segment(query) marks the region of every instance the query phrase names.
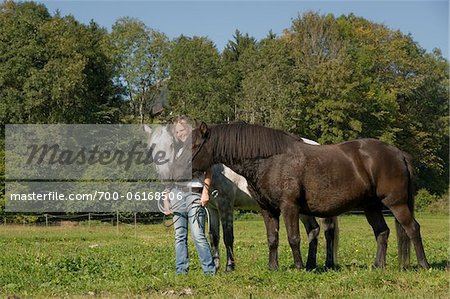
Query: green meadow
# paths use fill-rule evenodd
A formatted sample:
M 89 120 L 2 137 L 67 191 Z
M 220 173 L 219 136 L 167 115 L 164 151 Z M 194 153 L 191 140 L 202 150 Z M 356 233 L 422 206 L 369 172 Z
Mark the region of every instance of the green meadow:
M 325 250 L 323 233 L 319 242 L 318 260 L 319 268 L 311 272 L 293 269 L 291 253 L 287 240 L 284 225 L 281 225 L 279 254 L 280 270 L 273 272 L 267 270 L 268 257 L 264 223 L 259 215 L 235 221 L 235 242 L 236 270 L 232 273 L 224 273 L 225 253 L 221 243 L 222 267 L 214 277 L 203 276 L 193 243 L 190 243 L 190 273 L 184 276 L 176 276 L 174 272 L 174 236 L 172 227 L 168 228 L 161 224 L 132 226 L 123 224 L 117 228 L 109 224 L 83 225 L 71 227 L 46 227 L 11 225 L 0 225 L 0 297 L 41 298 L 57 297 L 74 298 L 137 298 L 183 297 L 242 298 L 278 298 L 282 297 L 303 298 L 407 298 L 412 297 L 449 298 L 449 217 L 418 213 L 417 218 L 421 226 L 426 253 L 432 268 L 428 270 L 419 269 L 413 253 L 410 267 L 403 272 L 398 269 L 394 218 L 386 216 L 391 232 L 387 259 L 388 267 L 384 270 L 372 268 L 376 245 L 371 229 L 363 216 L 340 216 L 340 244 L 338 256 L 338 269 L 328 271 L 324 269 Z M 303 228 L 302 233 L 302 255 L 306 261 L 307 241 Z

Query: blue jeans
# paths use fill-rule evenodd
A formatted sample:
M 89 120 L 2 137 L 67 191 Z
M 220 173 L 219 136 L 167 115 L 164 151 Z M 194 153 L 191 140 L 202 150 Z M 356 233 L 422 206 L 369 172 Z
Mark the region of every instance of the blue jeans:
M 188 272 L 189 261 L 188 252 L 188 222 L 191 228 L 191 232 L 197 251 L 201 266 L 205 274 L 215 274 L 215 266 L 208 241 L 205 234 L 205 208 L 201 207 L 200 200 L 200 195 L 196 193 L 184 193 L 184 198 L 186 201 L 186 208 L 184 211 L 174 212 L 174 217 L 173 217 L 175 233 L 176 268 L 176 274 L 184 274 Z

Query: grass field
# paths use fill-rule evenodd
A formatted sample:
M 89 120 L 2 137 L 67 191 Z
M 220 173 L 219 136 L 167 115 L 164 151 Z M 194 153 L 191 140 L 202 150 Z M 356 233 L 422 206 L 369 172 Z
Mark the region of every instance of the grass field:
M 280 269 L 274 273 L 267 270 L 267 250 L 265 230 L 261 217 L 256 215 L 254 220 L 238 220 L 235 225 L 235 250 L 237 267 L 234 273 L 223 273 L 224 258 L 220 272 L 216 276 L 208 277 L 202 274 L 194 246 L 190 242 L 190 274 L 178 277 L 174 273 L 174 236 L 172 227 L 167 228 L 162 225 L 120 226 L 119 230 L 109 225 L 59 227 L 0 226 L 0 297 L 16 296 L 25 298 L 46 297 L 131 297 L 202 297 L 277 298 L 281 297 L 334 298 L 338 297 L 379 298 L 421 297 L 436 298 L 449 298 L 449 270 L 447 265 L 449 253 L 449 216 L 435 216 L 418 214 L 417 219 L 421 224 L 425 250 L 432 266 L 430 270 L 417 269 L 416 255 L 412 255 L 412 266 L 406 271 L 398 271 L 396 240 L 393 217 L 386 217 L 391 231 L 386 270 L 377 270 L 372 268 L 376 245 L 370 228 L 363 216 L 340 216 L 340 230 L 339 270 L 326 271 L 322 268 L 312 272 L 291 269 L 292 259 L 284 228 L 280 230 Z M 325 256 L 323 235 L 321 234 L 318 263 L 323 266 Z M 304 230 L 302 230 L 302 250 L 304 261 L 307 247 Z M 221 243 L 221 254 L 225 256 Z

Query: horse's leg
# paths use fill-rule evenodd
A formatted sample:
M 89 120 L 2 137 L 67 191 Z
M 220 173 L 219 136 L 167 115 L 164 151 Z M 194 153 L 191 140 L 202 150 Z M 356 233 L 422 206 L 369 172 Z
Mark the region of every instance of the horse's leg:
M 220 213 L 223 231 L 223 235 L 224 243 L 226 248 L 227 256 L 226 267 L 226 271 L 232 271 L 235 269 L 235 265 L 233 247 L 234 240 L 233 221 L 233 207 L 232 200 L 228 202 L 221 202 L 220 209 Z
M 281 211 L 285 222 L 288 239 L 288 241 L 292 251 L 294 263 L 294 266 L 298 269 L 303 268 L 300 246 L 299 220 L 299 208 L 294 204 L 285 204 L 281 206 Z M 314 255 L 317 251 L 317 241 L 315 246 Z
M 299 216 L 305 228 L 309 238 L 309 244 L 307 261 L 306 266 L 306 270 L 311 270 L 317 267 L 316 259 L 318 242 L 318 238 L 320 230 L 320 227 L 315 218 L 316 217 L 300 214 Z
M 220 260 L 219 245 L 220 233 L 219 214 L 218 210 L 214 207 L 207 207 L 209 214 L 209 237 L 211 245 L 211 253 L 215 263 L 216 271 L 218 271 L 220 267 Z
M 399 241 L 399 259 L 403 254 L 401 251 L 400 245 L 401 235 L 405 233 L 413 243 L 415 248 L 418 264 L 427 270 L 429 267 L 424 250 L 420 232 L 420 227 L 419 223 L 415 220 L 408 206 L 405 204 L 403 205 L 397 205 L 390 208 L 398 222 L 396 222 L 397 227 L 397 233 Z M 404 267 L 405 259 L 400 258 L 400 267 Z
M 279 212 L 273 212 L 263 209 L 261 211 L 263 216 L 266 228 L 268 245 L 269 251 L 269 263 L 268 265 L 270 270 L 278 270 L 278 251 L 279 237 L 278 233 L 279 229 Z M 298 225 L 298 219 L 297 221 L 297 227 Z
M 326 258 L 325 267 L 330 269 L 335 267 L 336 264 L 339 235 L 338 218 L 336 217 L 326 218 L 322 219 L 323 228 L 326 241 Z
M 390 230 L 389 229 L 382 214 L 381 206 L 371 206 L 366 208 L 365 209 L 365 214 L 367 219 L 373 230 L 377 244 L 377 251 L 374 266 L 378 268 L 384 268 L 386 264 L 386 258 L 387 244 Z

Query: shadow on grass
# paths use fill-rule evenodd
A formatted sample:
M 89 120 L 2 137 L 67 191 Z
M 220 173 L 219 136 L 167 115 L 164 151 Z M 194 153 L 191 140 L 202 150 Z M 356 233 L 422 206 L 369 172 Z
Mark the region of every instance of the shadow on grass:
M 430 263 L 430 267 L 434 268 L 435 269 L 446 271 L 450 271 L 450 261 L 446 260 L 443 260 L 439 262 Z
M 370 270 L 379 270 L 383 271 L 383 269 L 374 267 L 369 265 L 363 265 L 348 264 L 344 265 L 338 265 L 330 269 L 322 266 L 323 267 L 318 267 L 312 271 L 319 273 L 328 272 L 332 271 L 339 272 L 346 269 Z M 450 261 L 448 260 L 442 260 L 442 261 L 430 263 L 430 268 L 443 271 L 450 271 Z M 411 270 L 415 271 L 422 270 L 423 268 L 413 262 L 406 269 L 401 271 L 411 271 Z M 400 271 L 400 268 L 397 269 Z
M 342 270 L 342 267 L 338 265 L 335 265 L 335 266 L 331 268 L 323 266 L 318 266 L 317 268 L 310 270 L 306 270 L 309 272 L 321 274 L 322 273 L 334 272 L 338 272 Z
M 325 267 L 324 265 L 315 267 L 314 269 L 308 269 L 304 268 L 300 270 L 293 265 L 287 266 L 281 266 L 277 271 L 271 271 L 265 268 L 260 270 L 264 271 L 268 271 L 268 273 L 274 272 L 297 271 L 306 271 L 309 273 L 314 273 L 321 274 L 333 272 L 344 272 L 347 270 L 370 271 L 372 270 L 375 271 L 395 270 L 402 271 L 418 271 L 423 270 L 420 266 L 412 262 L 406 269 L 402 270 L 398 267 L 399 268 L 392 268 L 388 266 L 387 269 L 376 268 L 372 265 L 358 265 L 354 264 L 336 265 L 331 268 Z M 430 263 L 430 268 L 443 271 L 450 271 L 450 261 L 446 260 L 443 260 L 439 262 Z M 226 275 L 229 275 L 235 273 L 235 271 L 219 271 Z
M 432 269 L 443 271 L 450 271 L 450 264 L 448 260 L 443 260 L 439 262 L 434 262 L 429 264 Z M 415 271 L 426 270 L 417 264 L 418 263 L 411 262 L 409 266 L 405 269 L 401 270 L 402 271 Z
M 345 269 L 346 266 L 343 268 L 341 266 L 337 265 L 332 268 L 330 268 L 323 266 L 317 266 L 316 268 L 312 269 L 306 269 L 306 267 L 300 270 L 295 267 L 294 265 L 291 265 L 287 267 L 283 267 L 282 265 L 278 271 L 296 270 L 301 271 L 306 271 L 310 273 L 318 273 L 318 274 L 322 273 L 333 272 L 339 272 L 341 269 Z

